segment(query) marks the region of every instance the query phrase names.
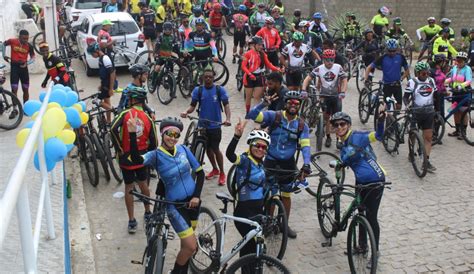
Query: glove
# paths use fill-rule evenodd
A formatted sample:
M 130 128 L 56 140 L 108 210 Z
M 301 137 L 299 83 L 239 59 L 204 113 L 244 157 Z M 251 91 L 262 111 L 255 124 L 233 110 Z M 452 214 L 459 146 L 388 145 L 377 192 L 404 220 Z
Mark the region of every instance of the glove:
M 61 77 L 57 76 L 52 80 L 56 83 L 58 83 L 60 79 L 60 78 Z
M 304 164 L 302 168 L 301 167 L 301 172 L 305 173 L 307 175 L 311 174 L 312 170 L 311 172 L 311 168 L 309 164 Z
M 256 76 L 252 74 L 250 74 L 249 78 L 251 78 L 249 79 L 253 81 L 256 80 Z
M 344 93 L 346 92 L 341 92 L 337 95 L 339 95 L 339 99 L 342 100 L 344 99 L 346 94 Z
M 47 80 L 45 81 L 43 81 L 41 85 L 42 88 L 46 88 L 47 84 Z

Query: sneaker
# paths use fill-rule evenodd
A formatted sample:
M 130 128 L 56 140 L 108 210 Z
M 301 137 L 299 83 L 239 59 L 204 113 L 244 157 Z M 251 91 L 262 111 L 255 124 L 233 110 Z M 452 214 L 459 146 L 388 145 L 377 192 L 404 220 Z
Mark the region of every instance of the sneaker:
M 152 212 L 148 211 L 144 213 L 144 218 L 146 224 L 150 219 L 152 214 Z
M 325 143 L 325 147 L 329 148 L 330 147 L 331 147 L 332 140 L 331 137 L 327 137 Z
M 18 113 L 18 110 L 17 109 L 13 109 L 10 115 L 9 114 L 9 119 L 13 119 L 17 117 Z
M 137 219 L 132 219 L 134 220 L 129 220 L 128 225 L 128 233 L 130 234 L 134 234 L 136 232 L 137 228 L 137 224 L 138 224 L 136 220 Z
M 287 234 L 289 238 L 294 239 L 297 237 L 297 233 L 294 231 L 288 226 Z
M 217 169 L 213 169 L 212 171 L 208 173 L 205 177 L 208 181 L 209 180 L 220 174 L 220 171 Z
M 235 54 L 232 60 L 232 63 L 235 64 L 236 62 Z
M 448 133 L 448 136 L 453 137 L 459 137 L 460 135 L 459 131 L 457 130 L 453 131 L 455 132 Z
M 435 170 L 436 172 L 436 167 L 434 167 L 428 160 L 427 166 L 427 170 L 428 172 L 433 173 Z
M 219 175 L 218 185 L 219 184 L 221 186 L 226 185 L 226 176 L 224 172 L 221 172 Z

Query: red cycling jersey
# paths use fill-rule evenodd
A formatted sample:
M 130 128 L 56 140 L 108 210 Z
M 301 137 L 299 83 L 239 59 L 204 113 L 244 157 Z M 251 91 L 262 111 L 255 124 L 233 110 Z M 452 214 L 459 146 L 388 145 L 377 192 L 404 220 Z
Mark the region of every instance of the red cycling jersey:
M 216 28 L 220 28 L 221 26 L 222 19 L 223 15 L 222 12 L 217 12 L 213 10 L 212 10 L 209 15 L 209 22 L 211 27 Z
M 278 50 L 281 43 L 281 39 L 277 29 L 275 28 L 268 29 L 267 27 L 263 27 L 255 34 L 263 38 L 266 51 L 271 51 Z
M 12 63 L 23 64 L 27 62 L 28 60 L 28 53 L 32 59 L 35 56 L 33 48 L 30 43 L 23 44 L 19 42 L 21 41 L 17 38 L 11 38 L 13 39 L 9 39 L 4 42 L 4 46 L 10 46 L 11 48 L 11 61 Z
M 246 75 L 250 75 L 253 73 L 257 74 L 265 72 L 265 66 L 273 71 L 279 70 L 279 68 L 273 65 L 268 59 L 267 55 L 263 52 L 260 53 L 253 49 L 251 49 L 244 54 L 241 66 L 241 70 L 242 69 Z M 244 77 L 244 84 L 246 84 L 247 77 Z

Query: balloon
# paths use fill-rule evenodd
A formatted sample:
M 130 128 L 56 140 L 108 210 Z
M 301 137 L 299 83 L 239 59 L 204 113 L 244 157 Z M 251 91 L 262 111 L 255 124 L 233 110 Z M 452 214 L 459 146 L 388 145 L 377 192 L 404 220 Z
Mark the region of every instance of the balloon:
M 30 121 L 26 123 L 24 127 L 25 128 L 30 128 L 31 129 L 34 125 L 35 122 L 34 121 Z
M 36 120 L 37 117 L 39 113 L 39 111 L 36 112 L 31 116 L 32 120 Z
M 60 108 L 61 110 L 61 105 L 55 102 L 50 102 L 47 107 L 47 109 L 56 108 Z
M 87 113 L 83 112 L 80 115 L 81 120 L 81 124 L 83 125 L 87 123 L 89 120 L 89 115 Z
M 80 104 L 82 107 L 82 111 L 86 111 L 86 103 L 83 101 L 79 101 L 78 104 Z
M 75 104 L 73 104 L 72 107 L 78 111 L 80 113 L 82 113 L 84 111 L 82 106 L 80 105 L 82 104 L 77 103 Z
M 42 103 L 46 95 L 46 92 L 40 92 L 39 99 Z
M 72 92 L 72 91 L 65 94 L 67 95 L 66 102 L 65 106 L 69 107 L 77 103 L 78 101 L 78 94 L 76 92 Z
M 49 100 L 51 102 L 55 102 L 62 106 L 65 106 L 67 98 L 67 95 L 65 91 L 61 89 L 53 89 L 53 90 L 51 93 Z
M 64 127 L 66 123 L 66 115 L 62 109 L 57 108 L 53 108 L 48 110 L 47 110 L 43 118 L 43 132 L 45 140 L 55 136 L 60 133 L 60 132 Z
M 23 108 L 25 115 L 30 116 L 31 116 L 36 112 L 40 110 L 42 104 L 40 101 L 36 100 L 29 100 L 24 104 Z
M 51 160 L 55 162 L 63 160 L 66 156 L 67 154 L 67 150 L 66 145 L 58 138 L 54 137 L 52 138 L 51 138 L 46 141 L 44 149 L 46 157 Z
M 31 131 L 31 129 L 29 128 L 25 128 L 21 130 L 17 133 L 16 139 L 16 143 L 19 148 L 23 148 L 29 135 Z
M 47 170 L 48 172 L 54 169 L 56 162 L 53 161 L 48 159 L 45 154 L 45 159 Z M 34 156 L 34 165 L 37 170 L 40 171 L 39 159 L 38 152 L 36 152 Z
M 63 90 L 67 93 L 71 92 L 72 90 L 69 86 L 65 86 Z
M 66 145 L 67 151 L 68 152 L 69 152 L 73 149 L 71 148 L 74 148 L 74 144 L 68 144 Z
M 69 108 L 65 108 L 64 111 L 65 113 L 67 118 L 67 122 L 69 123 L 72 128 L 79 128 L 81 125 L 81 118 L 79 113 L 76 108 L 70 107 Z
M 59 134 L 58 134 L 57 138 L 63 142 L 63 143 L 67 145 L 72 144 L 74 143 L 76 136 L 75 132 L 73 130 L 65 129 Z
M 58 89 L 62 90 L 66 87 L 64 85 L 60 84 L 56 84 L 53 86 L 53 90 Z

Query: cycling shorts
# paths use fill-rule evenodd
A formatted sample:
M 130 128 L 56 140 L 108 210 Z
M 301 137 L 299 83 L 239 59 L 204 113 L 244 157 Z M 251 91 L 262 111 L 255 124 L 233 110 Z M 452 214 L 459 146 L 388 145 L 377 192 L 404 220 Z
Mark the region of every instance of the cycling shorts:
M 338 97 L 335 96 L 331 97 L 322 97 L 322 108 L 325 114 L 331 115 L 337 112 L 343 111 L 342 110 L 342 102 Z
M 222 28 L 218 27 L 212 27 L 211 25 L 210 30 L 211 28 L 211 33 L 215 33 L 215 35 L 214 39 L 215 39 L 219 36 L 222 36 Z
M 154 24 L 156 25 L 156 32 L 160 33 L 163 32 L 163 23 L 158 23 Z
M 18 84 L 21 80 L 22 87 L 24 87 L 28 88 L 29 86 L 29 73 L 28 68 L 27 66 L 23 68 L 18 64 L 13 63 L 11 66 L 10 82 L 13 90 L 13 87 L 18 88 Z
M 148 178 L 148 168 L 146 167 L 141 167 L 141 168 L 130 170 L 122 168 L 121 169 L 123 175 L 123 179 L 125 184 L 131 184 L 135 182 L 139 182 L 146 181 Z
M 289 86 L 300 86 L 303 80 L 302 73 L 301 71 L 295 71 L 293 72 L 287 72 L 286 75 L 286 85 Z
M 109 91 L 108 87 L 101 87 L 100 92 L 99 96 L 98 94 L 98 99 L 102 100 L 105 99 L 112 97 L 109 95 Z
M 400 105 L 402 101 L 402 88 L 400 84 L 398 83 L 399 84 L 387 85 L 383 85 L 384 102 L 385 100 L 386 102 L 386 98 L 391 97 L 393 96 Z
M 146 40 L 155 40 L 157 37 L 155 29 L 149 28 L 144 28 L 143 33 L 145 37 Z
M 195 227 L 197 223 L 199 212 L 199 208 L 188 208 L 183 206 L 167 205 L 167 215 L 170 222 L 173 228 L 178 235 L 180 239 L 186 238 L 193 235 Z M 184 200 L 189 202 L 190 199 Z
M 422 112 L 414 114 L 414 119 L 415 119 L 417 123 L 419 128 L 423 130 L 431 129 L 433 128 L 433 124 L 435 112 L 433 111 L 431 112 L 426 112 L 422 113 Z
M 266 177 L 271 179 L 272 175 L 275 181 L 279 186 L 280 193 L 282 197 L 290 197 L 292 190 L 293 186 L 292 182 L 296 179 L 291 175 L 297 168 L 295 159 L 291 158 L 287 160 L 271 160 L 265 157 L 264 163 L 264 167 L 267 168 L 272 169 L 272 171 L 266 171 Z M 274 169 L 283 170 L 291 170 L 291 173 L 283 171 L 273 171 Z
M 233 41 L 234 47 L 236 47 L 238 46 L 242 48 L 245 46 L 246 41 L 246 35 L 245 31 L 239 31 L 241 32 L 236 31 L 234 32 Z
M 423 48 L 420 50 L 424 51 L 422 50 L 427 50 L 432 48 L 432 43 L 429 43 L 429 41 L 424 41 L 423 43 L 422 41 L 422 46 L 421 48 Z
M 268 59 L 274 66 L 278 67 L 279 65 L 279 59 L 278 52 L 279 51 L 276 50 L 272 51 L 266 52 Z
M 251 80 L 249 76 L 247 75 L 245 75 L 246 79 L 246 82 L 245 87 L 248 88 L 252 88 L 263 87 L 265 82 L 265 78 L 264 78 L 263 74 L 255 74 L 253 75 L 257 78 L 255 80 Z
M 207 147 L 215 151 L 218 150 L 219 150 L 219 146 L 222 138 L 222 130 L 219 128 L 215 128 L 213 129 L 206 129 L 207 145 Z

